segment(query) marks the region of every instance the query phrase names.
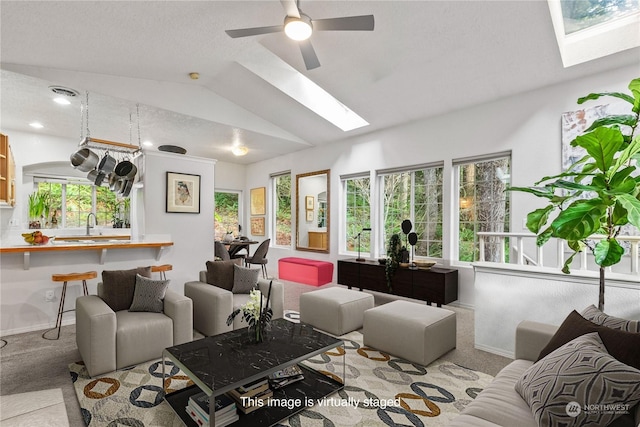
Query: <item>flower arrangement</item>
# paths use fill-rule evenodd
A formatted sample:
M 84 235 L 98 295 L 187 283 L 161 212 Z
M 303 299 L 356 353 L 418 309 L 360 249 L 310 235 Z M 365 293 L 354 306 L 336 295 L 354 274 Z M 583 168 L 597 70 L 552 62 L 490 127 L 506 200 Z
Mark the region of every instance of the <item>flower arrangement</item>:
M 249 301 L 239 308 L 233 311 L 227 318 L 227 325 L 231 325 L 236 316 L 242 312 L 242 316 L 247 323 L 249 332 L 253 335 L 254 334 L 256 342 L 262 342 L 264 337 L 264 331 L 269 324 L 273 314 L 272 310 L 269 306 L 272 282 L 270 282 L 266 302 L 263 310 L 262 301 L 262 295 L 261 291 L 257 289 L 251 290 L 250 294 Z

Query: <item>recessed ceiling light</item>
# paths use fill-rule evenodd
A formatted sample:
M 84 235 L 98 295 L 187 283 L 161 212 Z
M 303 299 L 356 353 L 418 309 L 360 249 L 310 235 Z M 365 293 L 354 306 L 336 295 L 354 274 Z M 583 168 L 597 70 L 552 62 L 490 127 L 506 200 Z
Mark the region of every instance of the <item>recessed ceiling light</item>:
M 248 148 L 245 146 L 233 146 L 231 150 L 234 155 L 237 156 L 243 156 L 247 154 L 248 152 Z
M 57 97 L 53 99 L 53 101 L 60 105 L 70 105 L 71 103 L 68 99 L 61 97 Z
M 148 147 L 153 146 L 153 143 L 150 141 L 146 141 L 142 142 L 142 146 L 143 145 Z
M 44 127 L 41 123 L 37 122 L 33 122 L 28 125 L 34 128 L 39 129 L 40 129 Z

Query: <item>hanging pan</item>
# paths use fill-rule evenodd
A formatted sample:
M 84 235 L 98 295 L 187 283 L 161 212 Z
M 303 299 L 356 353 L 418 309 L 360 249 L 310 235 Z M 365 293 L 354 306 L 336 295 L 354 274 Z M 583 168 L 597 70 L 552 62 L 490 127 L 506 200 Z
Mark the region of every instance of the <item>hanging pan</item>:
M 115 166 L 114 172 L 122 179 L 129 179 L 133 180 L 137 172 L 137 168 L 131 161 L 127 160 L 123 160 Z
M 88 172 L 95 168 L 98 164 L 99 158 L 94 152 L 87 148 L 83 148 L 73 153 L 70 157 L 71 163 L 73 167 L 83 172 Z
M 116 165 L 116 160 L 114 157 L 110 156 L 108 151 L 107 150 L 104 156 L 101 160 L 99 164 L 98 169 L 106 175 L 110 174 L 114 169 Z

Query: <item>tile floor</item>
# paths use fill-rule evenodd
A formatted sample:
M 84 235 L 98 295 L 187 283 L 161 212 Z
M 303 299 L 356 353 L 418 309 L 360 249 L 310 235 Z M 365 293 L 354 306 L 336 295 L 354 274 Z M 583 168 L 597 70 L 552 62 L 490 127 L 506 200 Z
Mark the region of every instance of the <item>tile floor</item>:
M 0 424 L 4 427 L 24 427 L 28 426 L 59 427 L 69 427 L 68 419 L 61 388 L 40 391 L 0 396 Z

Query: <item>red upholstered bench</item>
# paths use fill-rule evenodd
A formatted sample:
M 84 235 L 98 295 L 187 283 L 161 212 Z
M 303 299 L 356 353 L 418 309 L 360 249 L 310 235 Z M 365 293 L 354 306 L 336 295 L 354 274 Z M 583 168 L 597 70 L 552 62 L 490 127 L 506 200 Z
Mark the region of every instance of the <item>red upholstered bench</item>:
M 278 264 L 279 278 L 285 280 L 317 286 L 332 282 L 334 263 L 295 257 L 288 257 L 279 259 Z

